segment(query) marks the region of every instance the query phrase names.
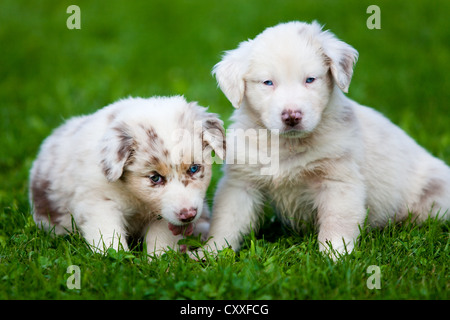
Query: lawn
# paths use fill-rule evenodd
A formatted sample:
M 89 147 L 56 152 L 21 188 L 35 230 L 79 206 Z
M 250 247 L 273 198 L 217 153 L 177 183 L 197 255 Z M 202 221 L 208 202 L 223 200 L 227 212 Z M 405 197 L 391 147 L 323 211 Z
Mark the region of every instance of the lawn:
M 450 255 L 449 224 L 430 220 L 420 226 L 408 222 L 378 230 L 362 227 L 362 237 L 356 250 L 336 263 L 320 254 L 314 229 L 299 235 L 285 229 L 272 217 L 270 206 L 266 210 L 266 222 L 258 233 L 247 236 L 241 252 L 226 250 L 202 263 L 190 260 L 187 256 L 172 251 L 149 263 L 145 254 L 138 250 L 127 252 L 110 250 L 106 255 L 93 254 L 77 234 L 64 237 L 54 237 L 36 228 L 30 213 L 27 187 L 29 170 L 43 139 L 65 119 L 75 115 L 90 113 L 122 97 L 182 94 L 221 115 L 227 126 L 232 107 L 218 88 L 210 70 L 219 61 L 223 51 L 236 47 L 239 42 L 253 37 L 265 28 L 283 21 L 316 19 L 358 50 L 360 54 L 348 95 L 362 104 L 371 106 L 385 114 L 434 155 L 450 164 L 450 76 L 450 42 L 450 1 L 311 1 L 286 1 L 248 0 L 206 1 L 185 0 L 167 1 L 46 1 L 2 0 L 0 9 L 0 299 L 444 299 L 450 299 L 449 259 Z M 381 30 L 367 29 L 367 7 L 375 3 L 381 8 Z M 66 8 L 74 3 L 81 8 L 81 29 L 68 30 Z M 221 172 L 219 166 L 215 166 L 213 179 L 207 196 L 210 201 Z M 79 283 L 66 270 L 71 265 L 79 266 Z M 372 279 L 378 275 L 380 287 L 371 289 Z M 378 266 L 374 274 L 369 266 Z

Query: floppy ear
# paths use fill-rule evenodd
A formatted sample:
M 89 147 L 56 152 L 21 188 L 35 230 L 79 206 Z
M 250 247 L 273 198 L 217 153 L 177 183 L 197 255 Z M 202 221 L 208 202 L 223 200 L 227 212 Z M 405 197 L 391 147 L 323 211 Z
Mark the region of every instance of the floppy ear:
M 336 38 L 334 34 L 328 31 L 321 32 L 322 46 L 326 59 L 329 64 L 330 70 L 336 84 L 344 92 L 347 94 L 353 73 L 353 67 L 358 58 L 358 51 L 348 44 Z
M 210 113 L 211 117 L 207 118 L 202 121 L 202 135 L 203 143 L 210 146 L 215 153 L 220 159 L 224 160 L 226 151 L 226 144 L 225 131 L 223 127 L 223 122 L 217 117 L 213 114 Z
M 133 146 L 133 139 L 129 132 L 128 128 L 123 124 L 116 124 L 107 130 L 100 143 L 100 153 L 101 161 L 100 163 L 102 171 L 109 182 L 117 181 L 122 175 L 124 166 L 131 154 Z
M 221 61 L 214 66 L 212 73 L 216 78 L 219 86 L 225 95 L 235 108 L 239 108 L 244 96 L 245 88 L 244 76 L 248 69 L 249 59 L 249 53 L 252 42 L 252 40 L 248 40 L 240 43 L 240 45 L 235 50 L 226 51 Z

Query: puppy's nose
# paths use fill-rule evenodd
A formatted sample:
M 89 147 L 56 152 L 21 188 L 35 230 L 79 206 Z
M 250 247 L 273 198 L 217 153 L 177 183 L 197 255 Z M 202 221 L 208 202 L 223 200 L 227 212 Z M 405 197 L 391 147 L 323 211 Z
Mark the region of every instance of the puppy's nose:
M 188 209 L 187 208 L 183 208 L 179 213 L 178 216 L 179 220 L 185 223 L 191 222 L 196 216 L 197 214 L 197 209 L 192 207 Z
M 289 110 L 284 110 L 281 115 L 282 122 L 289 126 L 293 127 L 299 123 L 302 119 L 302 112 L 299 110 L 295 110 L 287 109 Z

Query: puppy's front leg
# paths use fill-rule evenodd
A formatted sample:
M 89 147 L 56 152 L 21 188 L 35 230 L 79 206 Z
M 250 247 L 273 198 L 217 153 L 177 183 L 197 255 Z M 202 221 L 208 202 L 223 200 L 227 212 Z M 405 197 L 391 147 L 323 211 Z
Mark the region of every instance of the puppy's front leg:
M 76 206 L 74 212 L 74 216 L 80 230 L 87 242 L 91 247 L 94 252 L 103 253 L 109 248 L 113 248 L 117 250 L 121 249 L 128 250 L 126 236 L 126 232 L 123 223 L 123 216 L 122 212 L 118 211 L 113 203 L 102 202 L 95 199 L 91 202 L 87 200 L 83 201 L 79 201 L 79 205 Z
M 365 205 L 365 190 L 362 181 L 356 180 L 347 182 L 336 180 L 323 180 L 318 196 L 318 217 L 319 231 L 318 238 L 320 251 L 331 253 L 327 251 L 331 248 L 339 254 L 350 253 L 353 249 L 359 234 L 359 225 L 363 225 L 366 214 Z M 338 257 L 332 255 L 333 259 Z
M 231 246 L 235 250 L 239 249 L 243 235 L 249 234 L 251 230 L 256 228 L 259 221 L 258 214 L 262 207 L 263 201 L 262 197 L 259 191 L 249 186 L 247 181 L 239 181 L 234 178 L 230 180 L 225 176 L 219 183 L 216 193 L 214 201 L 211 226 L 209 235 L 210 239 L 205 246 L 206 249 L 212 252 Z
M 174 235 L 169 227 L 169 224 L 166 220 L 162 219 L 151 222 L 146 235 L 146 239 L 147 251 L 149 255 L 154 255 L 158 256 L 163 254 L 170 248 L 176 249 L 178 245 L 178 240 L 182 239 L 182 235 Z
M 206 241 L 207 240 L 210 227 L 210 218 L 211 216 L 209 208 L 207 203 L 205 199 L 203 206 L 201 217 L 194 223 L 193 235 L 196 236 L 201 235 L 201 239 L 202 241 Z

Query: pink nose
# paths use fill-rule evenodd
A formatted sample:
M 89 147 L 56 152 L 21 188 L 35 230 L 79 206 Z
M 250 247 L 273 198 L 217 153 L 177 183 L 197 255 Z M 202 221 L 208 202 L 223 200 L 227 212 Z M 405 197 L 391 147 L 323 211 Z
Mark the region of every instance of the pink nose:
M 282 122 L 289 126 L 293 127 L 299 123 L 302 119 L 302 112 L 298 110 L 294 110 L 288 109 L 289 110 L 284 110 L 281 115 Z
M 178 217 L 180 221 L 185 222 L 185 223 L 190 222 L 196 217 L 197 213 L 197 209 L 192 207 L 188 209 L 186 208 L 184 208 L 179 212 Z

